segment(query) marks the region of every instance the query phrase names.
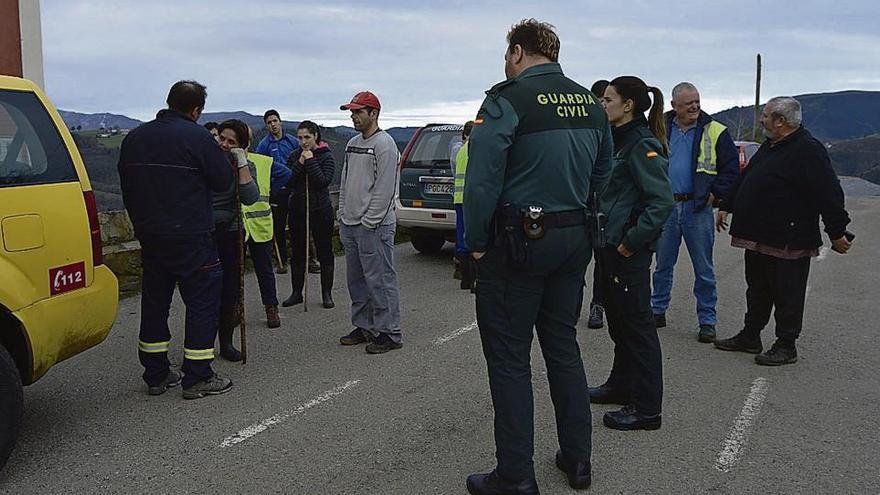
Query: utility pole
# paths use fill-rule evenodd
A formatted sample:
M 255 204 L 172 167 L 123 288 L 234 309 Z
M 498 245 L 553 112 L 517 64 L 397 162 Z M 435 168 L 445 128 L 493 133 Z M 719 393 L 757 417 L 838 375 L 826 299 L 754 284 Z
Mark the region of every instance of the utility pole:
M 757 53 L 756 81 L 754 113 L 753 130 L 753 139 L 758 142 L 761 136 L 760 123 L 760 112 L 759 108 L 760 104 L 760 96 L 761 78 L 762 64 L 761 55 Z

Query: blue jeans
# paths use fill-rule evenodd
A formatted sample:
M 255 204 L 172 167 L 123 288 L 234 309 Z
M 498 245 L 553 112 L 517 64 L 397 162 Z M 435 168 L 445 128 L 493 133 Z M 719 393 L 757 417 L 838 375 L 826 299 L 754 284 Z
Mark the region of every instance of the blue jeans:
M 713 209 L 709 206 L 695 212 L 695 201 L 677 202 L 665 225 L 657 246 L 655 269 L 653 275 L 653 291 L 651 301 L 653 314 L 663 314 L 668 309 L 673 281 L 673 274 L 683 237 L 694 268 L 695 280 L 693 292 L 697 302 L 698 323 L 715 325 L 717 321 L 716 314 L 717 292 L 713 261 L 713 251 L 715 234 Z
M 463 205 L 459 204 L 455 204 L 454 206 L 456 214 L 456 252 L 460 254 L 466 254 L 470 252 L 466 246 L 464 228 L 464 222 Z

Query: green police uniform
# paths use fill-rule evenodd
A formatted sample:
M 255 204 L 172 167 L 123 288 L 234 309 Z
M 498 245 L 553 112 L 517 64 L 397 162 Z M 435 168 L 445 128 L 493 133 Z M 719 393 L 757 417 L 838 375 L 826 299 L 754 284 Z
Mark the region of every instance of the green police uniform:
M 596 95 L 564 76 L 558 63 L 536 65 L 489 90 L 480 110 L 469 141 L 469 158 L 464 191 L 465 234 L 470 250 L 487 253 L 478 261 L 477 316 L 495 410 L 496 472 L 503 478 L 514 482 L 533 478 L 533 400 L 531 383 L 530 350 L 535 327 L 545 357 L 558 426 L 559 443 L 564 457 L 573 463 L 591 459 L 591 421 L 584 370 L 574 330 L 582 305 L 584 275 L 592 250 L 585 220 L 590 192 L 601 188 L 610 172 L 613 149 L 609 125 Z M 505 224 L 498 208 L 509 204 L 513 208 L 540 208 L 548 221 L 542 238 L 529 239 L 513 248 L 513 237 L 524 239 L 521 221 L 509 223 L 512 236 L 495 235 Z M 515 267 L 517 250 L 526 258 Z
M 636 120 L 614 128 L 613 134 L 616 153 L 611 177 L 600 198 L 601 206 L 607 217 L 606 231 L 607 247 L 599 253 L 606 276 L 601 279 L 610 336 L 615 344 L 614 364 L 608 380 L 601 388 L 603 394 L 615 396 L 634 407 L 639 414 L 651 417 L 651 424 L 659 427 L 662 398 L 662 359 L 660 346 L 651 310 L 650 267 L 655 244 L 674 205 L 673 194 L 667 173 L 668 163 L 663 147 L 647 127 L 645 118 L 639 114 Z M 616 251 L 621 243 L 634 254 L 625 258 Z M 614 413 L 608 413 L 603 419 L 607 424 L 616 422 Z

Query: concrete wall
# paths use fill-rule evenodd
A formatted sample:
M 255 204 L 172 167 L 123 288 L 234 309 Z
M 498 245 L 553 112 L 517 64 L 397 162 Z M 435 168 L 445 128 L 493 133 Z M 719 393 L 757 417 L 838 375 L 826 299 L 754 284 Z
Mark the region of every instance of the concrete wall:
M 31 80 L 40 86 L 44 87 L 40 6 L 39 0 L 1 0 L 0 5 L 0 74 L 24 77 Z

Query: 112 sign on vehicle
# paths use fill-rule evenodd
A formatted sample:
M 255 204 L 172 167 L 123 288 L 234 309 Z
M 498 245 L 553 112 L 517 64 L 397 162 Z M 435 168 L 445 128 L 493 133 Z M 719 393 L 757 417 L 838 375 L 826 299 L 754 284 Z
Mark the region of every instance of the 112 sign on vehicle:
M 49 271 L 50 294 L 54 296 L 69 291 L 85 287 L 85 262 L 80 262 L 60 267 L 52 268 Z

